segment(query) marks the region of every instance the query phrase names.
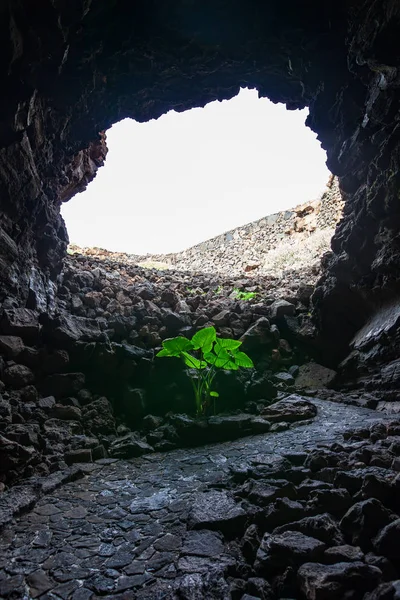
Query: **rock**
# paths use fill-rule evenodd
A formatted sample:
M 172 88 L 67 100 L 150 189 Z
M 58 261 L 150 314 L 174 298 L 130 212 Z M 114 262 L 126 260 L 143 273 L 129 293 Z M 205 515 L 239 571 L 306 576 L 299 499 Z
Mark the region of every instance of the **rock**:
M 93 459 L 91 450 L 86 448 L 86 449 L 82 448 L 82 449 L 73 450 L 66 452 L 64 456 L 65 462 L 69 465 L 77 463 L 91 463 Z
M 317 389 L 330 387 L 334 381 L 337 375 L 336 371 L 327 368 L 316 363 L 311 362 L 304 365 L 300 366 L 298 374 L 295 381 L 295 387 L 299 389 Z
M 131 433 L 117 439 L 110 445 L 109 452 L 110 456 L 114 458 L 131 458 L 154 452 L 153 447 L 141 440 L 137 438 L 136 434 Z
M 276 300 L 269 307 L 270 311 L 270 315 L 271 319 L 275 320 L 280 318 L 284 316 L 290 316 L 294 315 L 295 311 L 295 306 L 291 303 L 284 300 Z
M 75 392 L 77 392 L 85 386 L 85 375 L 82 373 L 66 373 L 64 374 L 58 374 L 50 375 L 43 380 L 42 389 L 43 393 L 47 395 L 55 396 L 56 398 L 60 397 L 73 396 Z
M 274 531 L 274 533 L 282 533 L 286 531 L 299 531 L 304 534 L 315 538 L 328 544 L 333 544 L 338 546 L 344 544 L 344 538 L 337 523 L 327 512 L 316 516 L 306 517 L 296 522 L 287 523 L 278 527 Z
M 53 408 L 53 407 L 56 403 L 54 396 L 49 396 L 44 398 L 40 398 L 38 401 L 38 407 L 45 410 L 49 410 Z
M 400 597 L 400 580 L 396 580 L 388 583 L 384 583 L 379 586 L 373 591 L 365 595 L 364 600 L 398 600 Z
M 0 473 L 6 474 L 10 471 L 16 471 L 25 468 L 36 454 L 36 451 L 31 447 L 25 447 L 16 442 L 8 439 L 4 436 L 0 434 Z
M 326 549 L 324 553 L 324 562 L 331 564 L 339 562 L 343 562 L 364 561 L 364 554 L 358 546 L 343 545 L 341 546 L 336 546 Z
M 79 341 L 89 341 L 87 342 L 102 341 L 104 338 L 104 333 L 100 330 L 98 321 L 94 319 L 89 319 L 72 315 L 63 314 L 53 318 L 47 316 L 43 318 L 43 336 L 47 339 L 62 343 L 70 344 Z
M 91 402 L 82 408 L 82 414 L 85 425 L 86 428 L 94 434 L 106 434 L 104 435 L 115 433 L 115 420 L 112 407 L 110 403 L 105 396 Z
M 191 555 L 209 557 L 219 557 L 224 551 L 224 546 L 223 537 L 219 532 L 205 530 L 197 530 L 187 531 L 183 539 L 181 553 L 183 555 Z
M 381 576 L 381 572 L 378 568 L 367 565 L 361 562 L 343 562 L 330 565 L 309 562 L 304 564 L 299 568 L 298 575 L 298 579 L 302 593 L 307 600 L 337 600 L 340 598 L 344 598 L 361 600 L 366 592 L 371 591 L 379 582 Z
M 299 566 L 307 560 L 318 560 L 322 555 L 326 547 L 325 543 L 296 531 L 289 530 L 281 534 L 273 533 L 272 534 L 266 533 L 262 540 L 256 556 L 254 567 L 256 571 L 266 577 L 272 574 L 280 568 L 282 564 L 294 566 Z
M 14 359 L 22 352 L 24 348 L 24 344 L 22 338 L 17 336 L 12 336 L 0 335 L 0 352 L 4 353 L 5 357 L 8 359 Z
M 67 406 L 60 404 L 55 404 L 52 409 L 51 413 L 51 417 L 62 420 L 75 420 L 79 421 L 82 416 L 81 410 L 77 407 L 73 406 Z
M 17 364 L 9 366 L 5 370 L 3 376 L 4 382 L 12 388 L 15 389 L 19 389 L 30 384 L 35 380 L 35 376 L 31 369 L 23 365 Z
M 283 383 L 289 386 L 293 385 L 295 381 L 293 376 L 288 372 L 278 372 L 273 376 L 273 380 L 278 383 Z
M 250 380 L 245 383 L 245 391 L 246 395 L 249 400 L 272 400 L 276 398 L 277 394 L 277 390 L 275 386 L 269 377 L 268 373 L 261 374 L 257 373 L 253 373 Z
M 299 396 L 293 394 L 284 399 L 264 408 L 261 412 L 262 416 L 265 417 L 268 421 L 275 422 L 292 422 L 315 417 L 317 414 L 317 409 L 315 405 Z
M 207 492 L 199 493 L 195 496 L 188 520 L 190 527 L 194 529 L 216 529 L 232 535 L 242 528 L 246 517 L 246 513 L 239 503 L 238 505 L 231 495 L 227 491 L 211 490 Z
M 242 347 L 243 351 L 250 354 L 254 351 L 262 351 L 266 346 L 270 346 L 272 343 L 274 338 L 271 329 L 269 320 L 265 317 L 260 317 L 241 337 Z
M 391 560 L 395 560 L 396 561 L 400 559 L 400 547 L 399 543 L 400 525 L 400 519 L 397 519 L 387 525 L 381 530 L 373 541 L 373 545 L 378 554 L 380 554 Z
M 343 517 L 340 523 L 340 527 L 352 545 L 358 545 L 362 548 L 369 548 L 373 537 L 383 528 L 395 519 L 393 513 L 386 509 L 379 500 L 372 498 L 357 503 L 352 506 Z
M 39 325 L 37 313 L 35 311 L 25 308 L 15 308 L 13 309 L 7 309 L 3 311 L 3 314 L 0 320 L 0 331 L 6 335 L 17 336 L 21 337 L 23 339 L 28 339 L 35 338 L 39 332 Z

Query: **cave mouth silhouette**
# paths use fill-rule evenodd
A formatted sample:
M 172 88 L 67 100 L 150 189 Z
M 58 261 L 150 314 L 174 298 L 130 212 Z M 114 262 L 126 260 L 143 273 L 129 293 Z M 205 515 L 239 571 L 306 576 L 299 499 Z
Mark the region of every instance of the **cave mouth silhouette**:
M 106 163 L 85 191 L 62 205 L 62 214 L 66 222 L 70 243 L 82 247 L 97 247 L 136 255 L 163 254 L 182 251 L 228 231 L 317 198 L 323 193 L 329 177 L 325 154 L 312 131 L 304 125 L 309 111 L 287 111 L 284 105 L 275 105 L 265 98 L 259 99 L 256 90 L 241 89 L 237 96 L 228 101 L 210 103 L 201 109 L 192 109 L 183 113 L 171 111 L 157 120 L 141 123 L 126 119 L 113 125 L 106 133 L 108 151 Z

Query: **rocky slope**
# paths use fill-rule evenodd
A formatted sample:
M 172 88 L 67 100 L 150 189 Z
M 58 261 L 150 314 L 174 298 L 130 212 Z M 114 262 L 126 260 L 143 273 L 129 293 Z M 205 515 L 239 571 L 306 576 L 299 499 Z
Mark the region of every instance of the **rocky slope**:
M 314 329 L 310 323 L 308 306 L 312 287 L 300 280 L 283 290 L 278 280 L 261 278 L 227 279 L 181 272 L 148 270 L 110 259 L 101 260 L 83 255 L 74 255 L 65 259 L 61 285 L 53 301 L 57 308 L 53 313 L 17 308 L 11 302 L 5 306 L 0 324 L 1 380 L 2 391 L 1 452 L 1 478 L 5 483 L 36 472 L 46 473 L 61 468 L 67 462 L 90 460 L 105 456 L 108 451 L 117 455 L 147 452 L 149 442 L 160 450 L 184 443 L 177 434 L 173 418 L 162 421 L 167 412 L 193 412 L 192 391 L 185 371 L 178 362 L 152 358 L 163 339 L 180 334 L 190 337 L 196 331 L 212 323 L 221 336 L 243 340 L 243 347 L 255 361 L 256 371 L 238 376 L 223 374 L 215 381 L 222 398 L 218 410 L 247 410 L 248 414 L 233 427 L 231 435 L 241 435 L 240 428 L 250 433 L 263 427 L 253 416 L 259 414 L 277 395 L 292 391 L 300 365 L 315 351 Z M 148 414 L 153 414 L 159 427 L 157 435 L 146 436 Z M 118 449 L 117 435 L 125 437 L 125 450 Z M 237 291 L 250 293 L 251 298 L 243 301 L 237 297 Z M 224 438 L 224 423 L 217 437 Z M 199 443 L 210 439 L 206 433 Z
M 80 248 L 74 244 L 70 245 L 70 251 L 103 258 L 109 257 L 141 266 L 150 266 L 202 273 L 217 273 L 227 276 L 240 276 L 246 273 L 267 276 L 274 275 L 279 276 L 286 270 L 310 272 L 310 283 L 314 281 L 312 275 L 321 274 L 319 270 L 320 258 L 325 251 L 330 251 L 330 242 L 337 224 L 342 216 L 344 202 L 341 195 L 337 178 L 330 176 L 326 188 L 319 198 L 296 206 L 291 209 L 272 214 L 253 222 L 244 225 L 177 253 L 136 255 L 110 252 L 99 248 Z

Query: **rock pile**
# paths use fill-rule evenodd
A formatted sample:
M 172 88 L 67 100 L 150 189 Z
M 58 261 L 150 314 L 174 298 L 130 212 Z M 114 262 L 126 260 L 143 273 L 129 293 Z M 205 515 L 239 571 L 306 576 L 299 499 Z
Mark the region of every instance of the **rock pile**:
M 80 255 L 67 257 L 55 301 L 56 308 L 52 313 L 17 307 L 11 299 L 4 303 L 0 322 L 1 390 L 0 477 L 3 484 L 37 473 L 43 475 L 76 462 L 91 461 L 108 456 L 135 456 L 154 450 L 164 450 L 183 445 L 228 439 L 287 426 L 287 418 L 272 419 L 264 412 L 270 403 L 293 393 L 300 364 L 312 355 L 315 332 L 310 322 L 308 308 L 312 287 L 301 281 L 274 288 L 274 280 L 259 278 L 225 278 L 168 271 L 145 270 L 130 264 Z M 242 340 L 244 349 L 254 359 L 256 370 L 234 373 L 221 371 L 214 382 L 220 395 L 217 413 L 230 412 L 230 417 L 210 417 L 206 423 L 193 422 L 187 415 L 179 419 L 173 415 L 193 412 L 191 384 L 186 371 L 176 359 L 153 360 L 163 339 L 179 335 L 192 336 L 198 329 L 214 324 L 219 335 Z M 245 300 L 240 299 L 240 293 L 248 294 Z

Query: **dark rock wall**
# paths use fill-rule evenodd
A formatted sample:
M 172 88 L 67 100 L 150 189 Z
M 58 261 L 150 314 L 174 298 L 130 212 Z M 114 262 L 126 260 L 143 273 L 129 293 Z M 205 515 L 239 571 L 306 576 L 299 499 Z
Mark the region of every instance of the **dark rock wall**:
M 315 130 L 328 154 L 328 166 L 339 177 L 347 202 L 345 215 L 333 243 L 334 254 L 326 261 L 327 272 L 315 294 L 317 318 L 330 343 L 330 359 L 343 354 L 347 342 L 381 298 L 397 294 L 398 235 L 398 126 L 399 4 L 394 0 L 303 2 L 274 0 L 194 1 L 137 2 L 76 0 L 72 2 L 10 0 L 2 2 L 0 10 L 0 105 L 0 212 L 2 217 L 0 267 L 3 297 L 14 296 L 31 308 L 43 308 L 51 302 L 51 281 L 56 279 L 68 239 L 59 212 L 60 203 L 85 187 L 103 161 L 107 150 L 102 132 L 115 121 L 129 116 L 141 121 L 158 117 L 170 109 L 181 111 L 235 95 L 241 86 L 256 87 L 261 95 L 286 104 L 290 110 L 310 106 L 309 125 Z

